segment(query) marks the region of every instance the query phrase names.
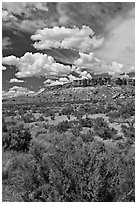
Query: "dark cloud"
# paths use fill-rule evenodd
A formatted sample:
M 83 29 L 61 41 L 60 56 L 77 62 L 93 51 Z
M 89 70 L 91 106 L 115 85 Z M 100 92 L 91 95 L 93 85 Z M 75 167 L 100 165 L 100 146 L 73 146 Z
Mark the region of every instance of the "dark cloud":
M 118 15 L 125 16 L 127 11 L 134 7 L 134 3 L 132 2 L 76 2 L 63 2 L 55 3 L 57 2 L 39 3 L 34 3 L 20 2 L 16 3 L 12 2 L 4 2 L 2 5 L 5 12 L 7 12 L 7 16 L 12 16 L 12 18 L 8 20 L 11 22 L 7 25 L 20 30 L 26 30 L 26 32 L 34 33 L 38 28 L 51 27 L 55 26 L 60 26 L 64 25 L 68 27 L 72 27 L 75 26 L 80 27 L 83 25 L 88 25 L 94 30 L 97 35 L 102 33 L 106 31 L 106 27 L 107 23 L 113 19 Z M 6 22 L 2 24 L 8 24 Z
M 59 22 L 61 25 L 63 24 L 67 26 L 75 26 L 73 25 L 80 27 L 83 25 L 87 25 L 91 27 L 97 35 L 101 34 L 102 36 L 102 33 L 106 32 L 106 28 L 108 23 L 109 22 L 116 17 L 116 16 L 121 15 L 124 17 L 126 15 L 127 11 L 134 7 L 134 3 L 124 2 L 72 2 L 68 3 L 59 3 L 57 6 L 57 10 L 60 15 Z

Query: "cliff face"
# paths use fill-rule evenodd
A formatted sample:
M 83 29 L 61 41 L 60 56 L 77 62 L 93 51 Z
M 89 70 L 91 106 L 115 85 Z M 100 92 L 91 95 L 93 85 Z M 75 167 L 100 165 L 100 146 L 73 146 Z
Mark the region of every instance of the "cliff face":
M 85 87 L 88 86 L 103 85 L 131 85 L 135 86 L 135 79 L 133 78 L 115 78 L 113 79 L 109 77 L 101 78 L 102 77 L 98 78 L 86 79 L 79 80 L 75 80 L 70 84 L 75 87 L 76 86 L 81 86 Z M 62 85 L 65 86 L 67 85 Z
M 117 85 L 115 86 L 128 85 L 135 86 L 135 78 L 119 78 L 103 77 L 105 78 L 99 77 L 100 78 L 85 79 L 87 78 L 79 80 L 75 80 L 72 82 L 66 83 L 62 85 L 61 84 L 52 86 L 47 86 L 46 85 L 45 90 L 51 90 L 64 88 L 77 87 L 86 87 L 90 86 L 93 87 L 98 85 L 101 86 L 105 85 L 107 86 L 111 85 L 109 86 L 113 86 Z
M 101 77 L 97 78 L 87 79 L 75 80 L 72 82 L 67 83 L 63 84 L 47 86 L 44 87 L 42 92 L 38 93 L 38 92 L 31 94 L 27 95 L 29 94 L 16 95 L 15 94 L 11 96 L 9 95 L 3 95 L 3 100 L 8 99 L 6 98 L 10 98 L 17 97 L 15 98 L 21 97 L 32 98 L 36 96 L 36 95 L 38 96 L 43 95 L 48 92 L 51 92 L 51 94 L 52 96 L 52 92 L 57 91 L 58 92 L 62 92 L 64 90 L 66 93 L 68 90 L 69 88 L 72 89 L 75 87 L 85 87 L 85 91 L 86 91 L 86 87 L 91 89 L 95 87 L 98 88 L 98 86 L 102 86 L 107 87 L 105 88 L 110 87 L 109 86 L 113 88 L 114 87 L 121 86 L 123 85 L 128 88 L 128 86 L 135 86 L 135 78 L 116 78 L 106 77 L 102 78 Z M 67 88 L 67 91 L 66 90 Z

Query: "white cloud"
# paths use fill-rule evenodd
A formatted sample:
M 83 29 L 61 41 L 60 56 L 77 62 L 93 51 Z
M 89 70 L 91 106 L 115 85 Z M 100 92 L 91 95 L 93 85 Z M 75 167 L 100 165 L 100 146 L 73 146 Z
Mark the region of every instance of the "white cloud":
M 60 77 L 62 78 L 59 78 L 59 82 L 69 82 L 68 78 L 64 77 Z
M 6 67 L 2 65 L 2 69 L 3 71 L 6 70 Z
M 91 80 L 92 76 L 86 71 L 82 71 L 84 72 L 80 72 L 80 77 L 83 78 L 90 78 Z
M 75 80 L 79 80 L 81 78 L 77 77 L 76 77 L 71 74 L 68 76 L 68 77 L 70 81 L 71 82 Z
M 134 72 L 135 68 L 133 67 L 129 68 L 129 66 L 124 66 L 124 64 L 114 61 L 110 63 L 106 63 L 106 62 L 95 57 L 94 53 L 84 54 L 86 53 L 79 53 L 80 57 L 74 62 L 75 66 L 79 67 L 80 68 L 75 71 L 82 77 L 86 77 L 89 78 L 90 76 L 89 74 L 93 72 L 97 74 L 106 73 L 108 73 L 114 77 L 116 77 L 120 74 L 125 72 L 126 73 L 131 72 L 132 69 Z M 80 71 L 84 68 L 85 69 L 87 73 L 84 74 L 84 72 Z
M 47 55 L 48 54 L 36 53 L 32 54 L 27 52 L 25 55 L 20 58 L 16 58 L 15 56 L 4 57 L 2 61 L 4 65 L 5 64 L 18 66 L 17 67 L 19 72 L 15 74 L 18 78 L 22 78 L 36 76 L 63 76 L 68 75 L 71 71 L 71 67 L 69 66 L 64 66 L 63 64 L 57 63 L 55 61 L 52 57 Z
M 36 34 L 31 36 L 31 39 L 35 41 L 34 46 L 36 49 L 40 50 L 53 48 L 57 48 L 74 49 L 83 52 L 89 52 L 93 50 L 94 48 L 98 47 L 102 44 L 104 39 L 103 38 L 97 39 L 96 38 L 92 29 L 91 29 L 87 26 L 82 26 L 82 29 L 80 29 L 76 27 L 72 29 L 70 28 L 60 27 L 46 28 L 42 30 L 37 30 Z
M 126 66 L 123 64 L 118 63 L 114 61 L 114 62 L 111 63 L 108 67 L 108 73 L 114 77 L 119 77 L 120 75 L 121 74 L 126 73 L 124 76 L 123 74 L 123 77 L 127 76 L 126 74 L 132 72 L 135 72 L 135 67 L 130 67 L 128 66 L 130 65 Z
M 11 65 L 13 65 L 18 66 L 19 62 L 19 58 L 16 57 L 12 55 L 11 56 L 5 57 L 2 59 L 2 64 Z
M 69 78 L 65 77 L 61 77 L 58 79 L 48 79 L 44 81 L 45 86 L 49 86 L 62 85 L 70 82 L 74 80 L 70 80 L 69 76 L 71 76 L 71 74 L 67 77 Z
M 61 81 L 57 80 L 46 79 L 48 80 L 44 81 L 45 86 L 51 86 L 62 85 L 66 83 L 66 82 Z
M 99 59 L 95 57 L 93 52 L 92 52 L 88 54 L 83 53 L 79 53 L 80 57 L 81 58 L 79 58 L 73 63 L 77 66 L 83 67 L 87 68 L 85 67 L 91 67 L 96 63 L 98 63 L 99 65 L 100 61 Z
M 17 78 L 13 78 L 12 80 L 11 78 L 9 82 L 12 83 L 22 83 L 26 81 L 15 79 Z
M 101 65 L 101 61 L 97 58 L 95 57 L 93 52 L 92 52 L 88 54 L 83 53 L 79 53 L 80 57 L 81 58 L 79 58 L 74 62 L 75 66 L 79 67 L 80 68 L 84 68 L 89 72 L 101 72 L 105 70 L 102 70 Z
M 21 87 L 15 86 L 11 88 L 10 88 L 8 92 L 2 92 L 2 96 L 5 97 L 10 97 L 10 98 L 19 96 L 24 95 L 33 95 L 36 93 L 33 91 L 31 91 L 24 87 Z
M 114 77 L 118 77 L 120 73 L 121 75 L 123 72 L 123 66 L 124 68 L 123 64 L 120 64 L 116 62 L 112 62 L 112 63 L 109 67 L 109 74 L 113 76 Z

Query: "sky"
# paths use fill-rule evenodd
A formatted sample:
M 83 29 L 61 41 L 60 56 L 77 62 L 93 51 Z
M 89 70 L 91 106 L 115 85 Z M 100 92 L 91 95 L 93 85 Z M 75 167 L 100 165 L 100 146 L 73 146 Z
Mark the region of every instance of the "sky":
M 117 76 L 122 73 L 127 73 L 135 70 L 135 6 L 133 2 L 69 2 L 41 2 L 3 2 L 2 5 L 2 83 L 2 89 L 4 94 L 18 94 L 31 93 L 39 91 L 47 84 L 55 84 L 64 83 L 75 80 L 77 78 L 91 78 L 93 73 L 98 74 L 105 73 L 109 73 L 110 75 Z

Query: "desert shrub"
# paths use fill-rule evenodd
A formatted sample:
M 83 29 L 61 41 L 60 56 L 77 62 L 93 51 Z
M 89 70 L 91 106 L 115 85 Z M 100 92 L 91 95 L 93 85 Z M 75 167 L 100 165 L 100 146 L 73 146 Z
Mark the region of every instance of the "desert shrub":
M 73 113 L 74 116 L 79 120 L 81 120 L 84 114 L 85 113 L 78 110 L 75 110 Z
M 24 114 L 26 115 L 22 115 L 22 119 L 23 119 L 25 123 L 30 123 L 34 121 L 34 116 L 31 114 Z
M 43 126 L 46 130 L 47 129 L 49 128 L 49 124 L 50 123 L 46 122 L 46 119 L 44 124 L 43 122 Z
M 44 117 L 42 116 L 40 116 L 38 120 L 40 121 L 44 121 Z
M 135 133 L 134 120 L 128 123 L 129 126 L 128 127 L 125 125 L 121 125 L 122 131 L 124 135 L 124 136 L 127 140 L 127 144 L 130 144 L 128 145 L 133 144 L 134 144 L 135 140 Z
M 99 136 L 100 137 L 105 140 L 109 139 L 113 139 L 114 135 L 116 135 L 117 131 L 116 129 L 107 127 L 100 127 L 99 129 L 95 131 L 95 134 Z
M 80 130 L 81 132 L 82 128 L 80 124 L 76 124 L 78 125 L 73 125 L 71 128 L 71 132 L 72 132 L 74 136 L 78 137 L 80 134 Z
M 20 170 L 24 179 L 24 184 L 25 192 L 24 197 L 26 202 L 78 202 L 112 202 L 121 201 L 123 198 L 128 201 L 134 201 L 134 193 L 132 194 L 132 198 L 126 197 L 130 191 L 134 192 L 134 159 L 132 154 L 125 155 L 123 152 L 109 148 L 106 148 L 103 142 L 94 141 L 90 142 L 83 142 L 82 138 L 80 137 L 75 138 L 73 135 L 69 136 L 62 135 L 59 139 L 57 138 L 53 140 L 51 144 L 36 142 L 30 147 L 29 154 L 26 155 L 26 158 L 20 159 L 21 164 L 22 168 Z
M 105 109 L 106 113 L 107 113 L 111 111 L 117 110 L 116 109 L 113 104 L 109 103 L 108 103 L 106 107 L 106 111 Z
M 26 112 L 25 108 L 21 107 L 20 109 L 19 107 L 18 114 L 22 116 L 26 113 Z
M 97 112 L 97 107 L 96 109 L 93 105 L 91 108 L 90 106 L 90 109 L 88 113 L 91 114 L 96 114 Z
M 7 132 L 7 125 L 3 117 L 2 118 L 2 132 Z
M 53 110 L 51 110 L 50 109 L 49 114 L 51 117 L 55 117 L 55 114 Z
M 88 103 L 84 103 L 84 106 L 83 107 L 86 113 L 88 113 L 89 112 L 91 108 L 89 104 Z
M 120 115 L 125 118 L 129 118 L 130 116 L 134 116 L 135 114 L 135 102 L 134 101 L 130 101 L 130 102 L 125 103 L 127 104 L 122 105 L 120 109 L 119 110 Z
M 94 139 L 94 135 L 92 131 L 90 129 L 87 133 L 83 133 L 79 134 L 83 141 L 86 142 L 92 142 Z
M 55 132 L 56 130 L 57 129 L 55 125 L 51 124 L 50 124 L 48 128 L 48 131 L 51 133 Z
M 7 116 L 16 116 L 15 110 L 17 110 L 12 106 L 7 109 L 9 110 Z
M 100 127 L 108 127 L 108 125 L 106 121 L 105 121 L 103 117 L 98 117 L 95 119 L 93 119 L 94 127 L 94 129 L 98 129 Z
M 109 125 L 104 120 L 102 117 L 97 117 L 99 118 L 94 119 L 93 125 L 95 132 L 95 134 L 99 136 L 103 139 L 105 140 L 108 139 L 113 139 L 114 135 L 118 134 L 117 133 L 117 130 L 113 128 L 109 127 Z
M 80 121 L 79 121 L 82 127 L 89 127 L 89 128 L 93 127 L 93 120 L 86 115 L 86 117 L 81 119 Z
M 91 114 L 105 113 L 105 107 L 103 105 L 99 104 L 98 106 L 94 108 L 94 113 Z
M 7 133 L 9 132 L 3 132 L 2 135 L 2 145 L 4 149 L 6 149 L 10 147 L 11 142 L 11 138 L 9 134 Z
M 30 140 L 32 139 L 31 134 L 29 130 L 24 128 L 23 124 L 22 124 L 18 126 L 14 126 L 10 128 L 6 134 L 3 134 L 2 140 L 2 144 L 5 150 L 6 149 L 10 149 L 10 150 L 12 149 L 18 151 L 28 151 L 29 147 Z
M 61 114 L 64 115 L 71 115 L 73 112 L 73 107 L 72 106 L 68 106 L 66 107 L 61 110 Z
M 57 114 L 60 116 L 63 114 L 60 112 Z
M 69 121 L 70 119 L 70 114 L 67 114 L 67 117 Z
M 73 127 L 71 126 L 71 122 L 69 122 L 66 120 L 61 122 L 56 126 L 58 127 L 56 127 L 58 132 L 61 133 L 66 132 L 69 128 Z
M 112 111 L 114 112 L 110 112 L 106 114 L 107 116 L 113 119 L 116 119 L 120 117 L 121 116 L 119 111 Z
M 50 119 L 51 117 L 51 120 L 55 120 L 55 115 L 51 115 Z

